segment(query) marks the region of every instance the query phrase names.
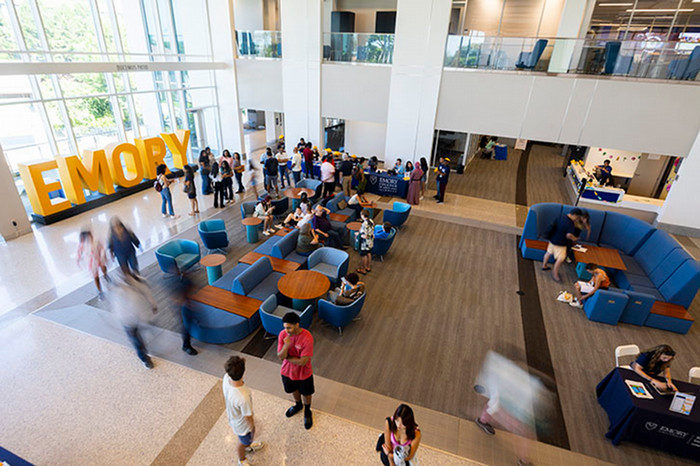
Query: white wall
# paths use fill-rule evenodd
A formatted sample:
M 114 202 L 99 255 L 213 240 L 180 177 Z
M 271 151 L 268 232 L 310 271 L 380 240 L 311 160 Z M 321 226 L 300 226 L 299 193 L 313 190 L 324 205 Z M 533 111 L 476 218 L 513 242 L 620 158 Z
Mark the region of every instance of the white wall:
M 246 31 L 263 30 L 263 0 L 233 0 L 236 29 L 240 31 Z M 215 3 L 222 2 L 222 0 L 215 0 Z M 216 30 L 212 28 L 212 33 L 216 32 Z
M 494 72 L 474 70 L 445 70 L 443 74 L 435 127 L 440 129 L 599 147 L 616 147 L 631 151 L 683 156 L 688 154 L 700 127 L 697 109 L 700 108 L 700 86 L 670 82 L 640 82 L 627 80 L 584 78 L 569 76 L 554 77 L 512 72 Z
M 282 64 L 281 60 L 269 60 L 241 58 L 236 60 L 237 74 L 241 108 L 249 109 L 270 110 L 283 112 L 283 103 Z
M 358 120 L 386 124 L 391 76 L 391 67 L 386 65 L 366 66 L 357 66 L 353 64 L 333 64 L 323 63 L 322 68 L 322 116 L 340 118 L 348 120 Z
M 671 188 L 657 219 L 660 226 L 673 232 L 695 236 L 700 236 L 700 183 L 698 183 L 698 174 L 700 174 L 700 133 L 698 133 L 688 157 L 683 160 L 677 178 Z M 686 231 L 690 229 L 695 231 Z
M 380 160 L 384 159 L 384 155 L 386 135 L 386 124 L 380 123 L 351 120 L 345 120 L 345 141 L 344 143 L 345 151 L 352 155 L 363 156 L 368 158 L 375 154 Z

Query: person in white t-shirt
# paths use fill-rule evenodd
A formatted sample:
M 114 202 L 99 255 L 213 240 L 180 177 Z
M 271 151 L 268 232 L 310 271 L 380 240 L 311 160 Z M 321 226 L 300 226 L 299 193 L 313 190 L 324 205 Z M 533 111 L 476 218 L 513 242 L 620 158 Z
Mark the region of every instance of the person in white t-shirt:
M 292 160 L 292 166 L 291 168 L 295 186 L 301 181 L 302 173 L 302 156 L 299 151 L 299 150 L 296 146 L 293 150 Z
M 245 385 L 242 379 L 245 371 L 245 359 L 237 356 L 231 356 L 225 364 L 226 373 L 223 378 L 223 391 L 228 421 L 233 433 L 239 438 L 238 451 L 238 466 L 249 466 L 246 454 L 256 452 L 265 446 L 262 442 L 252 442 L 255 435 L 255 426 L 253 412 L 252 393 Z
M 326 198 L 333 196 L 335 188 L 335 168 L 332 155 L 327 155 L 324 159 L 320 169 L 321 173 L 321 180 L 323 183 L 323 197 Z

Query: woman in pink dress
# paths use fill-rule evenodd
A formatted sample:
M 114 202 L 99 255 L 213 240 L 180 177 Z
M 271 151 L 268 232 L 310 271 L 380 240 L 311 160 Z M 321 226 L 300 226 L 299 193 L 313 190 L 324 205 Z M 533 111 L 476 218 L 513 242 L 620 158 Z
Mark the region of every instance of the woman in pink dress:
M 84 258 L 87 263 L 87 267 L 94 279 L 94 281 L 100 297 L 102 297 L 102 289 L 99 274 L 101 270 L 105 279 L 107 279 L 106 256 L 105 249 L 101 241 L 95 238 L 90 230 L 85 230 L 80 232 L 80 240 L 77 253 L 77 261 L 80 266 Z
M 424 174 L 420 164 L 418 162 L 414 167 L 409 176 L 409 185 L 407 197 L 407 202 L 412 205 L 419 205 L 420 198 L 421 194 L 421 180 Z

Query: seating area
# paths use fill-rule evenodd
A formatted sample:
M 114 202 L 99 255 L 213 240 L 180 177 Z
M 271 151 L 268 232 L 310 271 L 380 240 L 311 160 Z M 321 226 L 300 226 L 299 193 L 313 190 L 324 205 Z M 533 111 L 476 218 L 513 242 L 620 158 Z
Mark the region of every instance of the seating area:
M 584 310 L 590 320 L 616 325 L 619 322 L 648 326 L 679 333 L 687 333 L 694 320 L 687 311 L 700 286 L 700 264 L 689 255 L 678 242 L 665 232 L 641 220 L 618 213 L 587 209 L 590 216 L 591 236 L 580 241 L 584 245 L 589 244 L 617 250 L 624 264 L 625 270 L 607 267 L 608 274 L 616 286 L 598 292 L 584 303 Z M 523 258 L 539 261 L 543 260 L 546 247 L 545 233 L 560 217 L 568 214 L 575 207 L 552 203 L 541 203 L 530 207 L 519 245 Z
M 384 222 L 389 222 L 394 227 L 398 229 L 405 223 L 409 216 L 411 211 L 411 205 L 403 202 L 395 201 L 392 205 L 392 209 L 385 210 L 383 215 Z
M 160 268 L 165 273 L 177 275 L 181 275 L 198 263 L 200 259 L 200 248 L 198 243 L 188 240 L 177 239 L 167 242 L 158 248 L 155 253 Z

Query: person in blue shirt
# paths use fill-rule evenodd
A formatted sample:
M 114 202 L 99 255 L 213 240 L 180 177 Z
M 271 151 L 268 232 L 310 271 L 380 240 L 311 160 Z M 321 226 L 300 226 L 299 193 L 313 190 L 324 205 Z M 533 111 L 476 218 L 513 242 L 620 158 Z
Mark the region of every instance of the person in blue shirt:
M 434 197 L 437 201 L 438 205 L 444 202 L 444 198 L 446 186 L 449 178 L 450 168 L 447 161 L 444 157 L 440 157 L 439 161 L 439 165 L 437 169 L 436 168 L 437 174 L 436 178 L 437 186 L 437 193 Z
M 663 344 L 650 349 L 639 354 L 636 360 L 630 366 L 635 372 L 660 390 L 671 389 L 669 390 L 678 391 L 672 381 L 669 367 L 676 354 L 674 350 L 669 345 Z
M 544 256 L 542 270 L 550 270 L 548 263 L 550 257 L 554 257 L 555 263 L 551 273 L 556 282 L 561 282 L 559 274 L 559 270 L 566 257 L 566 252 L 567 240 L 574 242 L 579 239 L 575 235 L 575 224 L 583 214 L 582 210 L 578 208 L 573 208 L 566 216 L 562 216 L 553 227 L 546 252 Z
M 399 175 L 403 176 L 404 172 L 404 169 L 402 161 L 400 158 L 398 158 L 395 163 L 395 165 L 393 169 L 397 175 Z
M 598 180 L 602 186 L 606 185 L 611 183 L 612 179 L 611 172 L 612 174 L 612 167 L 609 160 L 605 160 L 602 165 L 597 165 L 596 168 L 597 176 Z
M 375 228 L 375 236 L 374 234 L 375 239 L 384 239 L 388 238 L 390 233 L 391 233 L 392 226 L 390 222 L 384 222 L 383 225 L 376 225 Z

